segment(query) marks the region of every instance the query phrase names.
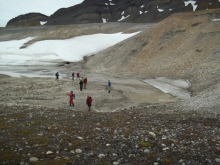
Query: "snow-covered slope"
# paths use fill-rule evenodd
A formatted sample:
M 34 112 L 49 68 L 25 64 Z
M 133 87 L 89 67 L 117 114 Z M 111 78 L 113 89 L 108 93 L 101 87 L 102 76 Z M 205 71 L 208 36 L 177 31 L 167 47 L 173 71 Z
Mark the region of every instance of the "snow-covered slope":
M 74 62 L 82 60 L 84 56 L 88 56 L 98 52 L 99 51 L 107 48 L 113 45 L 134 35 L 138 33 L 125 34 L 119 33 L 113 34 L 100 34 L 86 35 L 64 40 L 48 40 L 36 42 L 35 44 L 31 45 L 24 49 L 19 49 L 22 45 L 32 39 L 34 37 L 29 37 L 25 39 L 20 40 L 4 41 L 0 42 L 0 65 L 45 65 L 52 64 L 48 62 L 54 62 L 63 60 L 64 61 Z

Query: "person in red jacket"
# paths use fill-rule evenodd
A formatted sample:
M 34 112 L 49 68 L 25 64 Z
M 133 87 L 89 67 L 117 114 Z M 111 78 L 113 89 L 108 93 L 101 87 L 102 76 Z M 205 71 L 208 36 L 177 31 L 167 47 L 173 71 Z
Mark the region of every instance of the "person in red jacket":
M 90 111 L 90 108 L 92 104 L 92 98 L 89 96 L 87 96 L 86 104 L 88 105 L 89 109 L 88 111 Z
M 73 91 L 71 91 L 70 94 L 67 95 L 70 96 L 70 100 L 69 101 L 71 107 L 71 103 L 74 107 L 73 96 Z
M 87 77 L 83 80 L 84 88 L 85 89 L 86 89 L 87 81 Z
M 77 78 L 79 78 L 80 80 L 80 76 L 78 72 L 77 74 Z

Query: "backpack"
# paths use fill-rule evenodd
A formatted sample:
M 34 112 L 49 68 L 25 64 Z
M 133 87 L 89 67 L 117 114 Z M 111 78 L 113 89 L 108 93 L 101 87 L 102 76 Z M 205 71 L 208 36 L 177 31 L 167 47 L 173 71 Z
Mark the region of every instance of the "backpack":
M 72 98 L 73 99 L 75 99 L 76 96 L 74 92 Z

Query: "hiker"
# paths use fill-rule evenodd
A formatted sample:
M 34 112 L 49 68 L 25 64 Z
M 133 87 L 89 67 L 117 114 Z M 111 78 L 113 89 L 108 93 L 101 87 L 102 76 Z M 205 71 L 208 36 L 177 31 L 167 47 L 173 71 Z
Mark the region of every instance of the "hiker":
M 79 73 L 77 73 L 77 78 L 81 79 L 80 78 Z
M 70 100 L 69 101 L 71 107 L 71 104 L 74 106 L 73 98 L 75 98 L 75 95 L 72 90 L 69 95 L 68 93 L 67 95 L 70 96 Z
M 81 79 L 82 83 L 83 81 L 83 76 Z
M 86 89 L 87 81 L 87 76 L 83 81 L 84 85 L 84 89 Z
M 92 98 L 89 96 L 87 96 L 86 104 L 88 105 L 89 109 L 88 111 L 90 111 L 90 108 L 92 104 Z
M 107 93 L 110 93 L 111 83 L 109 79 L 108 82 L 108 88 L 109 92 Z
M 72 80 L 74 80 L 74 75 L 75 75 L 73 71 L 72 76 Z
M 80 85 L 80 91 L 82 91 L 83 85 L 83 81 L 81 79 L 79 83 Z
M 56 77 L 55 82 L 57 80 L 58 82 L 59 78 L 59 74 L 58 71 L 55 75 Z

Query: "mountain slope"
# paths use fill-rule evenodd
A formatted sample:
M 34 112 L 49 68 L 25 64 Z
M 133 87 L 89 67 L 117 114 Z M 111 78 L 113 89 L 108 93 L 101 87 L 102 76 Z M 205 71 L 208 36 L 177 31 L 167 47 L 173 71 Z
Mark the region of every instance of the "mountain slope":
M 205 10 L 219 8 L 220 4 L 219 0 L 119 0 L 121 1 L 115 0 L 84 0 L 82 3 L 77 5 L 66 8 L 62 8 L 53 13 L 50 17 L 48 17 L 39 13 L 30 13 L 18 16 L 8 21 L 6 27 L 21 26 L 33 26 L 40 25 L 40 21 L 47 21 L 46 25 L 65 25 L 78 24 L 97 23 L 116 22 L 139 23 L 155 23 L 159 22 L 173 14 L 178 13 L 188 12 L 201 10 Z
M 220 19 L 220 9 L 216 9 L 214 10 L 210 10 L 186 13 L 173 15 L 152 27 L 143 31 L 137 35 L 122 42 L 104 51 L 97 54 L 88 61 L 85 66 L 94 71 L 92 72 L 114 74 L 125 74 L 135 76 L 141 78 L 150 78 L 160 76 L 180 78 L 188 79 L 193 83 L 192 90 L 196 91 L 215 83 L 220 73 L 220 47 L 219 43 L 220 33 L 220 21 L 214 21 Z
M 164 9 L 170 10 L 170 14 L 182 12 L 186 11 L 186 8 L 182 0 L 177 0 L 173 1 L 169 0 L 164 1 L 160 0 L 153 1 L 151 0 L 119 0 L 121 1 L 115 0 L 92 0 L 94 1 L 88 0 L 84 0 L 82 3 L 68 8 L 63 8 L 58 10 L 53 14 L 52 14 L 48 20 L 47 25 L 63 25 L 67 24 L 90 23 L 102 23 L 103 21 L 112 22 L 117 22 L 123 18 L 123 17 L 128 18 L 123 20 L 123 22 L 131 22 L 140 23 L 145 22 L 147 23 L 158 22 L 168 16 L 166 12 L 160 12 L 157 10 L 166 10 Z
M 217 8 L 220 6 L 220 2 L 217 0 L 198 0 L 194 1 L 184 0 L 127 0 L 92 0 L 94 1 L 89 0 L 85 0 L 80 4 L 67 8 L 63 8 L 58 10 L 50 16 L 48 20 L 47 25 L 60 25 L 90 23 L 115 22 L 122 21 L 122 22 L 145 23 L 156 23 L 162 20 L 175 13 L 189 12 L 194 10 L 192 4 L 196 3 L 197 7 L 196 10 L 204 10 Z

